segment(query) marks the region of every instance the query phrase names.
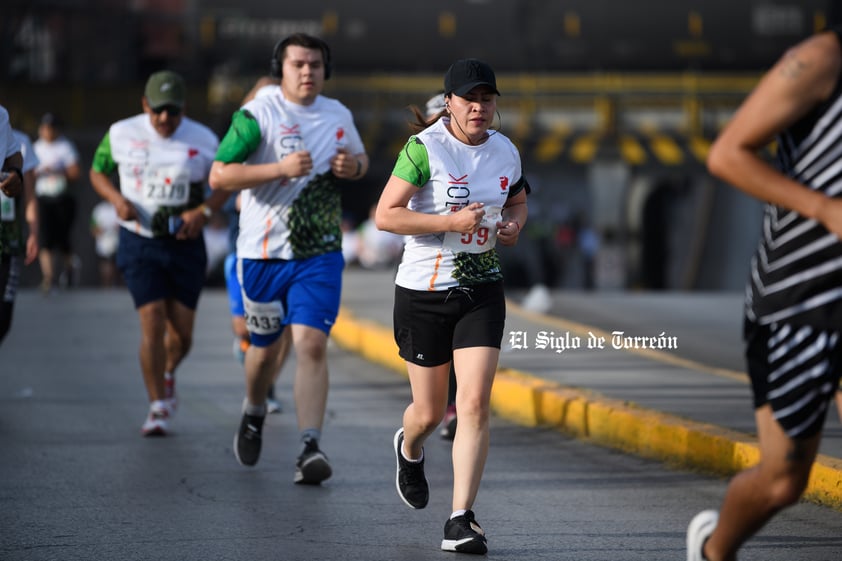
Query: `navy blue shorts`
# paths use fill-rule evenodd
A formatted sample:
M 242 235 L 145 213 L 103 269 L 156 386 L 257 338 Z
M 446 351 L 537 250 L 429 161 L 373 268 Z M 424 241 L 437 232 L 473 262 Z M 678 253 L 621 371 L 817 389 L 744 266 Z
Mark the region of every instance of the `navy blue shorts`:
M 408 362 L 426 367 L 438 366 L 451 360 L 453 350 L 462 348 L 483 347 L 500 348 L 505 325 L 506 307 L 502 281 L 498 281 L 469 287 L 462 287 L 438 291 L 419 291 L 396 286 L 393 316 L 394 334 L 400 356 Z
M 175 299 L 191 309 L 196 309 L 201 291 L 205 283 L 207 258 L 203 237 L 186 240 L 178 240 L 173 237 L 147 238 L 136 234 L 121 227 L 119 245 L 116 262 L 137 308 L 153 301 Z

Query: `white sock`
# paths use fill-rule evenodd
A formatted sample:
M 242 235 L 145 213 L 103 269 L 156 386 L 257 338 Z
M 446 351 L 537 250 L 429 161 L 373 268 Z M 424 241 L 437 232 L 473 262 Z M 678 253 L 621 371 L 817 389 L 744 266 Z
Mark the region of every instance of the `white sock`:
M 160 411 L 162 410 L 169 411 L 169 407 L 165 400 L 155 400 L 149 405 L 152 410 Z
M 424 452 L 422 447 L 422 453 L 420 457 L 421 458 L 414 459 L 408 458 L 406 454 L 405 454 L 403 450 L 403 446 L 401 446 L 401 456 L 407 461 L 413 463 L 419 463 L 423 461 L 424 457 Z
M 463 509 L 461 510 L 457 510 L 452 513 L 450 517 L 451 520 L 457 517 L 464 515 L 467 511 L 468 510 Z
M 265 416 L 267 411 L 266 404 L 262 403 L 257 405 L 246 401 L 244 409 L 244 413 L 249 415 L 256 416 Z

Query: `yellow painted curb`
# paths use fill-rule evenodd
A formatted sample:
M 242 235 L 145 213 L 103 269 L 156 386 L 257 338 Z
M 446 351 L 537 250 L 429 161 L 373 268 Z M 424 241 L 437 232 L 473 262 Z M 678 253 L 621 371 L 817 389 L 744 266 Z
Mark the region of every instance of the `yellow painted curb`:
M 342 348 L 358 353 L 368 360 L 406 375 L 405 361 L 399 356 L 397 346 L 394 340 L 393 331 L 373 322 L 355 318 L 352 312 L 342 307 L 336 321 L 331 330 L 331 336 Z
M 497 372 L 491 396 L 491 405 L 495 414 L 521 425 L 550 427 L 585 440 L 679 467 L 690 468 L 725 476 L 732 475 L 757 463 L 760 455 L 756 439 L 747 434 L 646 409 L 631 403 L 607 398 L 595 392 L 567 387 L 517 370 L 500 368 Z M 405 362 L 399 357 L 392 330 L 370 321 L 357 319 L 343 307 L 330 334 L 339 346 L 406 376 Z M 813 468 L 804 498 L 842 511 L 842 461 L 820 454 Z

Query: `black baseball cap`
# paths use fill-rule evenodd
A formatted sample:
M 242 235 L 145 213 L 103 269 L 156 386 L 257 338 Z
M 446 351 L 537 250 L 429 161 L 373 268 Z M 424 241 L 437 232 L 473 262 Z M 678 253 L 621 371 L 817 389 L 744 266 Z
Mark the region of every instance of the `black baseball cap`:
M 498 95 L 500 95 L 496 85 L 496 78 L 493 69 L 486 63 L 477 59 L 460 59 L 453 63 L 447 71 L 444 80 L 444 85 L 445 95 L 454 94 L 461 97 L 465 95 L 474 88 L 481 85 L 487 85 Z
M 40 124 L 45 125 L 51 126 L 56 128 L 60 128 L 63 124 L 62 119 L 56 114 L 52 112 L 47 112 L 41 117 Z

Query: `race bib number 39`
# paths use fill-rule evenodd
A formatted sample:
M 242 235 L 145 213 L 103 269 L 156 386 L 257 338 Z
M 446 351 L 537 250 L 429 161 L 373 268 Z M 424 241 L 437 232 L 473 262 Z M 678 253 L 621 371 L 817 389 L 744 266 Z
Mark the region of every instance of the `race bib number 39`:
M 480 226 L 476 232 L 467 234 L 455 232 L 446 232 L 444 240 L 444 246 L 449 249 L 455 252 L 481 253 L 493 248 L 496 244 L 497 234 L 497 222 L 501 221 L 501 207 L 487 207 L 486 212 Z
M 275 301 L 263 303 L 251 301 L 244 295 L 244 308 L 247 327 L 249 332 L 261 335 L 270 335 L 279 332 L 282 328 L 282 322 L 284 315 L 283 304 L 279 301 Z

